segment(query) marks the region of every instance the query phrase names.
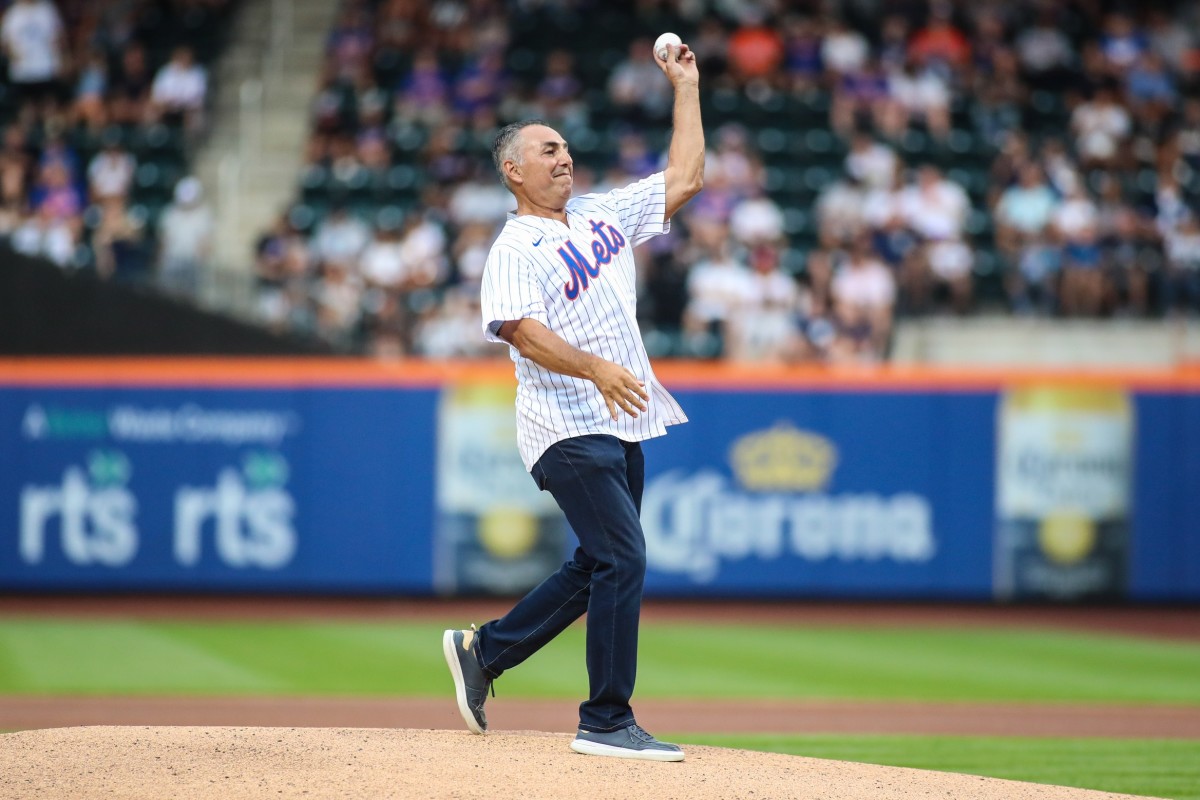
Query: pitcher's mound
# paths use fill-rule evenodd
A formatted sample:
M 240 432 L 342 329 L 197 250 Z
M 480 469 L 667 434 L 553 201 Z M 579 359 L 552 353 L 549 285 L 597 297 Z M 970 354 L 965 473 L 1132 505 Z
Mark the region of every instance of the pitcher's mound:
M 578 755 L 569 750 L 569 735 L 506 730 L 479 736 L 453 730 L 207 727 L 82 727 L 25 731 L 0 736 L 0 798 L 215 798 L 222 800 L 277 798 L 460 798 L 508 800 L 560 800 L 564 798 L 673 800 L 820 798 L 824 800 L 890 800 L 894 798 L 941 798 L 995 800 L 1097 800 L 1130 796 L 920 770 L 858 764 L 702 746 L 687 746 L 683 763 L 654 763 Z

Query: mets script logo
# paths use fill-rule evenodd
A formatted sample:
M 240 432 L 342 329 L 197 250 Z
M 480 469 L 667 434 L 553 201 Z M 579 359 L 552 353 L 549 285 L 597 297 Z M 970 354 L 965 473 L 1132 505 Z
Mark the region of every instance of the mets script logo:
M 593 240 L 591 248 L 595 261 L 594 265 L 578 250 L 573 242 L 568 241 L 565 247 L 558 247 L 557 252 L 570 269 L 570 281 L 564 285 L 564 293 L 567 299 L 573 301 L 577 299 L 581 292 L 589 288 L 589 279 L 598 278 L 602 265 L 609 264 L 626 244 L 626 239 L 615 227 L 589 219 L 592 231 L 598 237 Z

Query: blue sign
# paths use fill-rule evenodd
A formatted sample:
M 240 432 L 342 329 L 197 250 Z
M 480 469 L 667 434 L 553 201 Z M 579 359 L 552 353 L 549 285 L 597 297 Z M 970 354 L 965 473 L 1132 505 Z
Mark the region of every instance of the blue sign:
M 1009 568 L 1080 586 L 1101 568 L 1120 572 L 1107 586 L 1118 596 L 1143 601 L 1195 602 L 1200 593 L 1200 396 L 1183 392 L 1096 393 L 1071 399 L 1081 420 L 1051 423 L 1036 415 L 1040 400 L 992 391 L 733 389 L 675 391 L 691 421 L 648 443 L 643 515 L 648 551 L 648 596 L 989 599 L 1037 582 L 1010 581 Z M 516 489 L 532 488 L 511 447 L 478 433 L 508 413 L 446 387 L 76 388 L 0 386 L 0 591 L 198 591 L 432 594 L 523 586 L 549 567 L 562 537 L 550 529 L 538 496 L 516 502 Z M 461 548 L 450 553 L 447 522 L 460 519 Z M 489 473 L 473 480 L 470 464 L 486 464 Z M 1023 550 L 1003 551 L 1009 533 Z M 1124 549 L 1092 559 L 1098 547 Z
M 993 436 L 996 395 L 677 392 L 692 422 L 671 429 L 667 437 L 647 444 L 647 483 L 643 505 L 649 564 L 647 591 L 690 595 L 894 597 L 989 597 L 991 592 L 990 534 L 992 523 Z
M 4 457 L 0 464 L 0 515 L 4 540 L 0 552 L 0 586 L 6 589 L 100 589 L 385 592 L 427 593 L 431 588 L 429 522 L 432 517 L 435 390 L 298 390 L 8 389 L 0 390 L 0 428 Z

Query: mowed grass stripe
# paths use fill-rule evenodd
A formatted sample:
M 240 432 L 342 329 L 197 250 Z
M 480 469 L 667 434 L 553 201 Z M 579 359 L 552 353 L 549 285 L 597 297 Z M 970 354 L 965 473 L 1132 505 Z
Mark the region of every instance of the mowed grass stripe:
M 723 736 L 690 734 L 671 737 L 676 741 L 791 754 L 819 758 L 946 771 L 1181 800 L 1200 800 L 1200 740 L 1110 739 L 1061 739 L 1010 737 L 846 736 Z
M 226 659 L 202 644 L 171 636 L 171 630 L 134 622 L 107 622 L 101 626 L 57 621 L 32 621 L 0 624 L 0 640 L 5 663 L 0 676 L 15 683 L 15 692 L 83 694 L 102 692 L 117 694 L 152 694 L 185 690 L 213 693 L 271 692 L 277 689 L 270 671 L 261 670 L 252 662 L 241 663 Z
M 1200 703 L 1200 644 L 1057 631 L 942 628 L 829 628 L 801 630 L 759 627 L 686 629 L 670 626 L 643 636 L 639 690 L 697 696 L 752 697 L 760 696 L 956 700 Z M 671 674 L 681 652 L 687 655 L 688 670 Z
M 862 629 L 711 625 L 671 622 L 642 625 L 638 697 L 824 698 L 828 699 L 1200 704 L 1200 644 L 1062 632 L 950 628 Z M 262 622 L 0 619 L 0 694 L 330 694 L 437 696 L 445 692 L 447 679 L 440 649 L 441 630 L 456 621 L 400 622 L 331 620 Z M 496 690 L 513 697 L 577 697 L 586 692 L 583 625 L 576 624 L 527 663 L 500 678 Z

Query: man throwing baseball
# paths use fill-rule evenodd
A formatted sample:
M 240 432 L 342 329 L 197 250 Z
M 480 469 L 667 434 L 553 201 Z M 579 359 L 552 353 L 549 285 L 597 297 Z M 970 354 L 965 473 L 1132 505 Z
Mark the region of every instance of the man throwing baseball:
M 639 518 L 644 476 L 641 441 L 666 434 L 666 426 L 686 422 L 686 415 L 653 374 L 636 319 L 636 285 L 633 246 L 669 230 L 670 218 L 702 188 L 704 153 L 696 60 L 686 44 L 669 46 L 665 60 L 655 58 L 674 88 L 673 132 L 666 170 L 606 194 L 572 197 L 573 164 L 568 145 L 557 132 L 536 119 L 506 126 L 496 137 L 492 155 L 501 178 L 516 197 L 517 207 L 491 248 L 482 280 L 483 331 L 488 340 L 508 343 L 518 379 L 517 416 L 520 454 L 537 485 L 554 496 L 580 541 L 573 558 L 516 604 L 508 614 L 477 629 L 445 631 L 442 645 L 455 684 L 458 706 L 469 730 L 482 734 L 487 726 L 483 707 L 493 680 L 526 660 L 587 611 L 586 659 L 591 695 L 581 705 L 578 732 L 570 747 L 579 753 L 661 761 L 683 760 L 679 746 L 658 741 L 638 725 L 630 704 L 635 685 L 639 620 L 646 560 L 644 537 Z

